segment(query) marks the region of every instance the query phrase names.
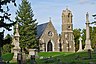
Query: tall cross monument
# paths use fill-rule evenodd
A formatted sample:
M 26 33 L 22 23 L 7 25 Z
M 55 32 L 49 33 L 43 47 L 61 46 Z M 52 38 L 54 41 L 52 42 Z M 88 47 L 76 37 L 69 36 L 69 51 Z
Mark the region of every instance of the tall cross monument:
M 76 52 L 82 52 L 83 51 L 82 48 L 82 38 L 80 36 L 79 41 L 79 50 Z
M 90 34 L 89 23 L 90 25 L 89 19 L 89 15 L 87 11 L 86 18 L 86 35 L 85 46 L 84 50 L 90 50 L 88 49 L 92 50 L 91 45 Z

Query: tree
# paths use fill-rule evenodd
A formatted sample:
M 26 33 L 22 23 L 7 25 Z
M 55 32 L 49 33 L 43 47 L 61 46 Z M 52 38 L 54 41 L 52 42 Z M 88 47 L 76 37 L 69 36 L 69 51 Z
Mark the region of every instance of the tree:
M 85 46 L 86 34 L 86 29 L 83 29 L 82 32 L 82 44 L 83 50 Z
M 24 50 L 25 49 L 32 48 L 36 48 L 37 44 L 37 40 L 36 38 L 37 32 L 36 31 L 37 27 L 36 29 L 37 26 L 36 19 L 33 19 L 34 14 L 33 13 L 32 9 L 31 8 L 31 4 L 26 0 L 22 0 L 22 2 L 19 6 L 19 10 L 17 10 L 16 22 L 17 21 L 19 25 L 20 41 L 20 47 Z
M 14 25 L 16 22 L 15 22 L 10 19 L 10 15 L 12 15 L 8 13 L 9 9 L 7 5 L 9 5 L 7 4 L 11 2 L 14 3 L 15 7 L 16 5 L 15 0 L 0 0 L 0 28 L 4 28 L 9 31 L 11 30 L 10 27 Z M 4 30 L 0 32 L 0 63 L 2 63 L 1 54 L 1 46 L 2 48 L 5 43 L 6 45 L 6 42 L 4 42 L 8 40 L 9 39 L 5 40 L 4 41 Z M 6 6 L 7 10 L 5 10 L 4 11 L 3 6 Z M 8 23 L 4 20 L 7 20 L 11 22 L 9 23 Z
M 81 32 L 80 33 L 81 29 L 74 29 L 73 31 L 75 43 L 75 50 L 78 51 L 79 47 L 79 40 Z
M 7 53 L 11 53 L 11 49 L 13 46 L 11 44 L 12 42 L 12 38 L 8 33 L 4 40 L 9 39 L 5 42 L 7 42 L 7 44 L 3 45 L 3 51 L 2 49 L 3 54 Z M 9 40 L 9 41 L 8 42 L 8 40 Z
M 96 27 L 93 27 L 91 37 L 92 35 L 91 39 L 92 41 L 91 40 L 92 44 L 92 48 L 94 48 L 96 45 Z
M 92 48 L 96 48 L 96 27 L 93 27 L 92 38 Z M 96 25 L 96 14 L 92 15 L 94 17 L 94 21 L 90 24 L 92 24 Z
M 10 15 L 12 15 L 8 13 L 9 9 L 7 5 L 9 3 L 12 1 L 16 7 L 16 5 L 15 0 L 0 0 L 0 11 L 2 14 L 0 16 L 0 28 L 2 28 L 2 27 L 8 30 L 8 31 L 12 30 L 9 28 L 14 25 L 16 22 L 15 22 L 10 19 Z M 10 21 L 12 23 L 7 24 L 9 23 L 4 22 L 5 20 L 5 19 Z M 7 7 L 6 6 L 7 10 L 4 10 L 3 7 L 5 4 Z

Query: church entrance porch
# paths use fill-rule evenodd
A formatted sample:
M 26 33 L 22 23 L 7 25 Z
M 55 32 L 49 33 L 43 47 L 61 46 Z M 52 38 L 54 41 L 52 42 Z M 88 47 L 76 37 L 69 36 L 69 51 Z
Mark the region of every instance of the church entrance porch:
M 50 40 L 47 45 L 47 52 L 53 51 L 53 46 L 51 40 Z

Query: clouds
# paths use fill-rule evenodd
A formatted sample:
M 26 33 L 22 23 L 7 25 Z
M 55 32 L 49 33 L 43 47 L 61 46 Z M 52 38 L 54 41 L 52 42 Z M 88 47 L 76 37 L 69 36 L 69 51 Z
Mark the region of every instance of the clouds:
M 85 3 L 91 4 L 95 4 L 96 2 L 96 0 L 79 0 L 79 3 L 82 4 L 87 4 Z
M 84 3 L 88 2 L 88 0 L 80 0 L 80 3 Z

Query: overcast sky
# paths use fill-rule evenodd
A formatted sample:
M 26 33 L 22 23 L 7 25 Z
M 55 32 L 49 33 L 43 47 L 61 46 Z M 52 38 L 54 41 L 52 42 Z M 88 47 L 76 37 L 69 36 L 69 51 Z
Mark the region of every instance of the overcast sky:
M 58 33 L 61 33 L 61 28 L 62 30 L 61 26 L 62 20 L 61 14 L 62 16 L 62 10 L 63 10 L 67 9 L 65 8 L 68 7 L 69 11 L 70 9 L 73 15 L 73 26 L 74 30 L 76 28 L 81 28 L 81 29 L 85 28 L 85 20 L 86 22 L 85 16 L 88 11 L 89 13 L 89 19 L 91 23 L 93 20 L 93 19 L 92 15 L 96 13 L 96 0 L 28 0 L 31 4 L 32 9 L 34 14 L 34 18 L 37 19 L 38 24 L 40 24 L 45 23 L 49 21 L 49 17 L 51 17 L 52 21 L 53 24 Z M 12 13 L 12 19 L 14 20 L 16 19 L 14 19 L 16 15 L 15 13 L 18 8 L 19 5 L 17 5 L 21 3 L 21 2 L 20 0 L 16 0 L 17 6 L 17 7 L 12 6 L 12 3 L 10 6 L 11 10 L 10 8 L 10 12 Z M 12 34 L 13 30 L 11 32 L 7 32 L 6 30 L 5 34 L 10 33 Z

